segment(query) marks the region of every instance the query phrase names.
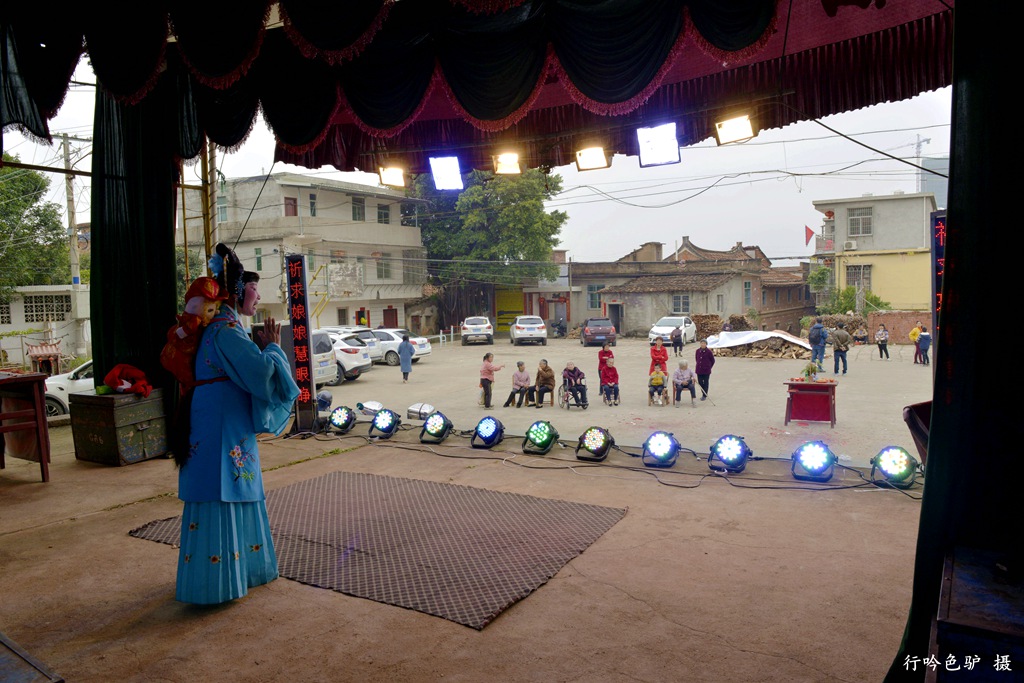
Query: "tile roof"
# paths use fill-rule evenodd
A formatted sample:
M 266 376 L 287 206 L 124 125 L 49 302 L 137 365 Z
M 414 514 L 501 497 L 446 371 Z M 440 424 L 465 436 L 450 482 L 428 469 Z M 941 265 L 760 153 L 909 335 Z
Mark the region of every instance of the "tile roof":
M 605 287 L 599 293 L 646 293 L 688 291 L 709 291 L 727 282 L 736 275 L 732 273 L 696 273 L 681 275 L 660 275 L 637 277 L 622 284 Z

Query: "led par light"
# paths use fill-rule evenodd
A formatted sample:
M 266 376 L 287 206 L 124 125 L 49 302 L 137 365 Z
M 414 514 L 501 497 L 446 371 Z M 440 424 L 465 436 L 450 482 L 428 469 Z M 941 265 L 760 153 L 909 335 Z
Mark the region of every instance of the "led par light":
M 382 439 L 391 438 L 401 424 L 401 417 L 395 412 L 388 409 L 381 409 L 375 413 L 370 425 L 369 432 L 370 437 L 375 435 Z
M 672 433 L 658 431 L 651 434 L 643 444 L 642 461 L 646 467 L 666 468 L 671 467 L 677 461 L 680 445 Z
M 837 456 L 823 442 L 815 441 L 802 444 L 792 455 L 791 471 L 795 479 L 806 481 L 827 482 L 832 478 L 834 471 L 834 466 L 838 460 Z
M 453 427 L 452 422 L 443 414 L 439 412 L 434 412 L 427 417 L 424 423 L 420 436 L 421 443 L 441 443 L 450 433 Z
M 480 420 L 475 429 L 470 441 L 472 447 L 477 448 L 491 448 L 498 444 L 503 440 L 504 432 L 504 428 L 501 422 L 492 416 L 487 416 Z
M 330 425 L 336 431 L 341 434 L 347 433 L 354 425 L 356 421 L 356 414 L 352 409 L 346 406 L 340 406 L 332 411 L 329 418 Z
M 884 482 L 896 488 L 905 489 L 911 487 L 916 481 L 918 462 L 909 452 L 899 446 L 890 446 L 881 450 L 871 461 L 872 468 L 870 475 L 871 481 L 877 484 L 883 482 L 875 477 L 876 470 L 881 472 L 884 478 Z
M 581 460 L 599 462 L 605 460 L 610 450 L 615 444 L 614 438 L 607 430 L 596 426 L 588 428 L 580 437 L 575 451 L 576 457 Z
M 708 461 L 708 465 L 711 470 L 720 472 L 739 473 L 745 469 L 748 459 L 752 456 L 752 452 L 741 437 L 726 434 L 711 446 Z M 717 458 L 720 465 L 714 464 Z
M 528 430 L 522 444 L 522 451 L 527 454 L 532 454 L 543 455 L 549 452 L 558 439 L 559 435 L 549 421 L 535 421 Z

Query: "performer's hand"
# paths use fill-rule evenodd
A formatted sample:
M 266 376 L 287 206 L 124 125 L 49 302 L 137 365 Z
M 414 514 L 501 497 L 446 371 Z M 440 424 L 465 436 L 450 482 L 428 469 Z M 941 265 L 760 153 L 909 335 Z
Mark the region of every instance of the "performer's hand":
M 260 336 L 264 346 L 270 343 L 280 344 L 280 336 L 281 324 L 276 322 L 274 318 L 268 317 L 265 322 L 263 331 L 261 332 Z

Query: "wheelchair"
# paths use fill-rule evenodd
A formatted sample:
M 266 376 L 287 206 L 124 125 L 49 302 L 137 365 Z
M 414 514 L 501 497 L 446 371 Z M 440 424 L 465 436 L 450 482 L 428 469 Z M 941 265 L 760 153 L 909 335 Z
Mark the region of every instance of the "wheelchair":
M 588 403 L 578 404 L 567 384 L 563 381 L 557 391 L 557 399 L 559 408 L 568 409 L 573 406 L 579 407 L 585 410 L 589 407 L 589 397 L 587 398 Z M 585 378 L 579 383 L 585 388 L 586 384 Z

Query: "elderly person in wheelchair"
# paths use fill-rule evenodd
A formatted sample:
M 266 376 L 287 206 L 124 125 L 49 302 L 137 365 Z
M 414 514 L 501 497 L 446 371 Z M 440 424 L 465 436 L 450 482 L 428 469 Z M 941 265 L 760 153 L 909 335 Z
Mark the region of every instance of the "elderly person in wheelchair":
M 562 374 L 563 386 L 563 391 L 560 392 L 560 399 L 564 398 L 564 402 L 567 407 L 570 396 L 577 406 L 586 409 L 589 405 L 587 399 L 585 374 L 572 362 L 568 362 Z

